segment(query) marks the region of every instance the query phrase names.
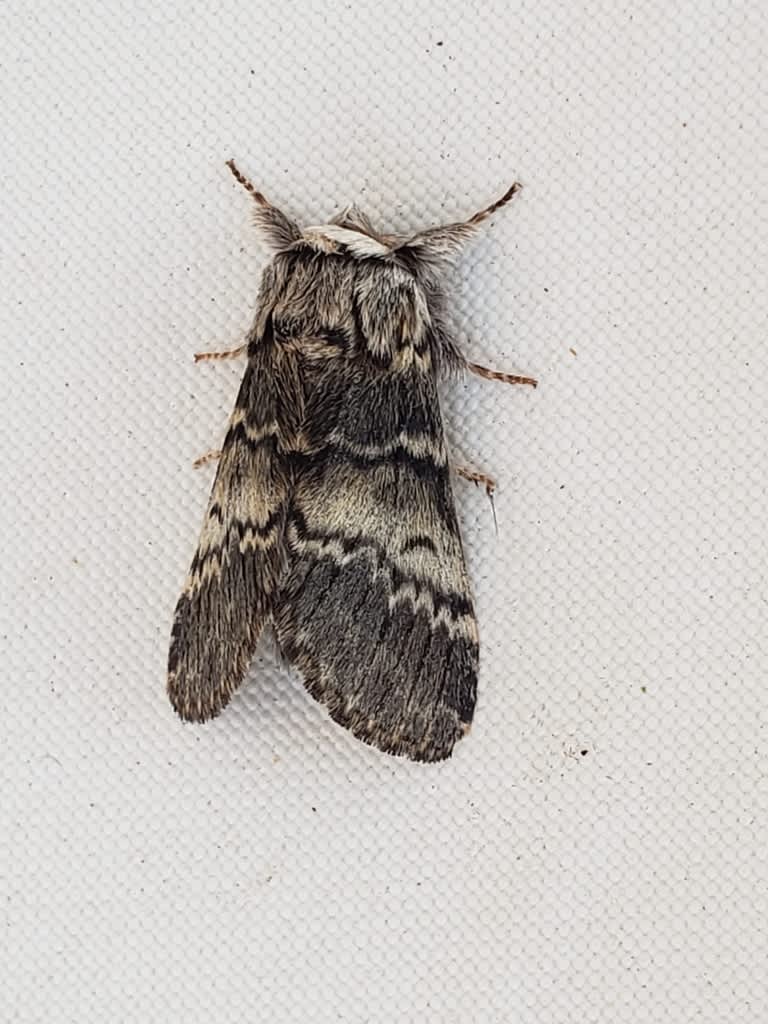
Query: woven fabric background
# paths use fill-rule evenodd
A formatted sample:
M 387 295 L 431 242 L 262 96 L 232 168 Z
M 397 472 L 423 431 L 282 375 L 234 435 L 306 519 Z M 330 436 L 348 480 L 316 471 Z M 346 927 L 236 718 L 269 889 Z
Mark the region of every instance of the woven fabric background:
M 2 86 L 1 309 L 3 656 L 0 829 L 1 1020 L 20 1022 L 415 1022 L 513 1024 L 753 1024 L 768 1017 L 768 853 L 766 563 L 768 178 L 765 75 L 768 15 L 762 4 L 430 2 L 78 3 L 10 1 L 0 42 Z M 384 227 L 403 231 L 472 214 L 520 177 L 526 188 L 469 246 L 451 285 L 456 332 L 473 360 L 539 377 L 538 391 L 468 380 L 445 387 L 445 412 L 456 457 L 497 477 L 498 536 L 483 491 L 457 485 L 484 646 L 476 726 L 449 763 L 424 767 L 378 754 L 336 727 L 265 647 L 228 712 L 207 726 L 182 726 L 163 692 L 171 612 L 196 542 L 213 469 L 192 470 L 192 459 L 219 443 L 243 366 L 193 364 L 193 351 L 237 346 L 252 320 L 258 277 L 268 255 L 250 223 L 250 201 L 223 166 L 229 156 L 298 221 L 315 223 L 355 199 Z

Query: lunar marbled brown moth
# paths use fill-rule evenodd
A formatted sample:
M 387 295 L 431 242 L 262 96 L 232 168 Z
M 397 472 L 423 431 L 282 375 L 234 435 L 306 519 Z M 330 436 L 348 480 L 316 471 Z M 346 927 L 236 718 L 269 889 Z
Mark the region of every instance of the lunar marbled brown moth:
M 262 277 L 256 317 L 244 346 L 225 353 L 207 353 L 200 359 L 247 355 L 247 365 L 223 445 L 197 550 L 176 608 L 169 656 L 168 693 L 181 718 L 202 722 L 220 713 L 244 678 L 265 625 L 272 625 L 283 657 L 299 671 L 308 690 L 356 737 L 385 751 L 425 762 L 445 759 L 470 725 L 475 705 L 478 664 L 478 631 L 451 486 L 451 468 L 443 433 L 437 386 L 441 374 L 467 370 L 488 378 L 536 386 L 534 379 L 495 372 L 467 361 L 449 334 L 440 274 L 482 222 L 511 199 L 520 186 L 516 183 L 496 202 L 464 221 L 401 236 L 380 233 L 354 205 L 322 225 L 301 228 L 263 197 L 230 160 L 228 167 L 253 198 L 256 224 L 276 252 Z M 459 471 L 470 478 L 493 486 L 485 475 Z

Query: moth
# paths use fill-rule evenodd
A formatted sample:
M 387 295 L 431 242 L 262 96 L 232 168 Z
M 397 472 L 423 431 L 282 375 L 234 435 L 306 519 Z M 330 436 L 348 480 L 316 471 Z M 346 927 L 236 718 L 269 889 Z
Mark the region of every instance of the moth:
M 228 352 L 201 354 L 197 358 L 247 357 L 247 365 L 227 430 L 216 473 L 198 546 L 175 611 L 168 665 L 168 694 L 182 719 L 202 722 L 219 714 L 243 680 L 265 626 L 271 625 L 283 658 L 297 669 L 311 695 L 325 704 L 332 718 L 360 739 L 386 752 L 425 762 L 446 759 L 473 719 L 478 669 L 478 631 L 451 486 L 452 467 L 446 447 L 437 390 L 441 375 L 468 370 L 482 377 L 536 386 L 535 379 L 491 371 L 466 360 L 448 331 L 441 277 L 466 240 L 519 190 L 517 182 L 497 201 L 465 221 L 401 236 L 381 233 L 355 205 L 323 224 L 301 228 L 265 198 L 229 160 L 228 167 L 254 200 L 255 223 L 276 252 L 262 276 L 255 320 L 244 345 Z M 483 474 L 457 470 L 471 479 L 493 485 Z

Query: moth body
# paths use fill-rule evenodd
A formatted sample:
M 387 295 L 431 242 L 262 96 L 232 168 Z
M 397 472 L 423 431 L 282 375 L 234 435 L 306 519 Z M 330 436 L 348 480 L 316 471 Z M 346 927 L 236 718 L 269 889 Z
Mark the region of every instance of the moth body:
M 302 229 L 264 199 L 232 168 L 256 199 L 256 222 L 277 251 L 263 274 L 256 317 L 247 342 L 248 362 L 226 435 L 197 550 L 176 609 L 169 659 L 168 691 L 181 717 L 202 722 L 220 712 L 245 676 L 264 626 L 272 624 L 283 657 L 299 671 L 308 690 L 355 736 L 387 752 L 427 761 L 444 759 L 469 727 L 475 706 L 478 663 L 478 632 L 454 502 L 437 390 L 439 376 L 466 365 L 445 327 L 440 272 L 485 215 L 407 237 L 380 234 L 355 206 L 330 222 Z

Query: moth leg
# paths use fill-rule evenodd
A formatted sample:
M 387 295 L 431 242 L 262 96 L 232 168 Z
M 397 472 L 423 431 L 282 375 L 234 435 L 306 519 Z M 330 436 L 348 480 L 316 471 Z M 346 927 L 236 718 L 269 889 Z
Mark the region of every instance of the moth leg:
M 194 354 L 194 359 L 195 363 L 203 361 L 209 361 L 231 359 L 239 357 L 247 353 L 248 345 L 246 343 L 236 348 L 222 351 L 208 352 L 199 352 Z
M 474 363 L 467 362 L 465 365 L 467 370 L 484 379 L 495 380 L 510 384 L 524 384 L 529 385 L 535 388 L 538 382 L 535 378 L 519 375 L 515 375 L 493 370 Z
M 223 454 L 222 450 L 210 450 L 193 461 L 193 467 L 197 469 L 212 461 L 219 459 Z
M 496 487 L 496 481 L 491 477 L 483 473 L 475 471 L 463 466 L 453 466 L 454 470 L 457 475 L 467 480 L 476 484 L 483 484 L 486 490 L 488 497 L 492 497 Z
M 483 484 L 492 509 L 493 518 L 495 531 L 498 535 L 498 524 L 496 514 L 494 498 L 494 494 L 496 486 L 496 481 L 491 477 L 485 474 L 460 466 L 454 466 L 453 468 L 456 474 L 476 484 Z

